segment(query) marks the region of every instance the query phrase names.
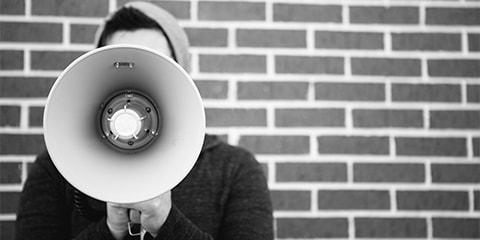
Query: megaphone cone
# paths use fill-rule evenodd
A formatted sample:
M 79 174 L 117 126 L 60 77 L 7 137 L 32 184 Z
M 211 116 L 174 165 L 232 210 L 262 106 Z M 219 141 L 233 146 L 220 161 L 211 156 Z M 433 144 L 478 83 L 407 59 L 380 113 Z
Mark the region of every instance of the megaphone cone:
M 44 114 L 44 135 L 47 148 L 54 164 L 65 179 L 76 188 L 86 194 L 99 200 L 118 203 L 131 203 L 151 199 L 171 189 L 185 177 L 194 165 L 202 147 L 205 131 L 205 116 L 201 98 L 193 82 L 186 72 L 170 58 L 148 48 L 126 45 L 113 45 L 96 49 L 83 55 L 70 64 L 61 74 L 50 91 Z

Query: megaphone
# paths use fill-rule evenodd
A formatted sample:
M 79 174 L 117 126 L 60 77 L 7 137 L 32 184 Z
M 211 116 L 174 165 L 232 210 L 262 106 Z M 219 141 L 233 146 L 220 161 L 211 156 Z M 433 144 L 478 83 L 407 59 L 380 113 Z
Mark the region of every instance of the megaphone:
M 50 91 L 44 113 L 44 136 L 47 149 L 54 164 L 63 177 L 74 187 L 89 196 L 102 201 L 118 203 L 133 203 L 151 199 L 175 187 L 188 173 L 194 165 L 203 145 L 205 130 L 205 115 L 201 98 L 197 88 L 185 70 L 169 57 L 148 48 L 129 45 L 112 45 L 90 51 L 73 61 L 60 75 Z

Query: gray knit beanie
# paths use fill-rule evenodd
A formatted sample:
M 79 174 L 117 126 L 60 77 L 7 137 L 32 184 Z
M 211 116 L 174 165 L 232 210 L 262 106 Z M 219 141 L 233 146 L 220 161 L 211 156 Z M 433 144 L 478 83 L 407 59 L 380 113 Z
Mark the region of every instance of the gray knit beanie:
M 189 47 L 188 39 L 185 32 L 182 27 L 178 24 L 177 20 L 168 12 L 158 6 L 148 2 L 129 2 L 122 7 L 131 7 L 136 9 L 140 11 L 148 17 L 155 21 L 163 30 L 170 44 L 176 61 L 180 65 L 188 72 L 190 71 L 190 56 L 188 51 Z M 105 26 L 105 22 L 109 20 L 115 13 L 114 11 L 107 17 L 102 25 L 97 29 L 95 41 L 98 45 L 100 38 Z

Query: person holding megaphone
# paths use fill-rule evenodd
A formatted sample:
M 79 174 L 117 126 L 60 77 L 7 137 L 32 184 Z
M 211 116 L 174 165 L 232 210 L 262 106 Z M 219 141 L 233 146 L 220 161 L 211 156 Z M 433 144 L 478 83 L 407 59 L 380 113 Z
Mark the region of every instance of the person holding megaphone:
M 64 139 L 63 122 L 79 115 L 79 111 L 66 112 L 61 110 L 69 96 L 61 89 L 89 88 L 89 72 L 100 68 L 107 53 L 122 59 L 135 59 L 140 55 L 154 60 L 134 62 L 116 60 L 110 65 L 120 82 L 135 69 L 159 63 L 154 68 L 183 80 L 169 79 L 169 91 L 161 93 L 167 97 L 176 98 L 170 105 L 178 104 L 179 108 L 201 106 L 201 102 L 190 104 L 187 100 L 196 98 L 199 90 L 185 91 L 185 96 L 173 96 L 183 87 L 192 85 L 186 73 L 189 69 L 188 41 L 184 31 L 170 14 L 154 4 L 143 2 L 130 2 L 111 14 L 97 32 L 97 49 L 71 64 L 57 80 L 47 103 L 44 125 L 47 150 L 38 156 L 30 170 L 22 192 L 16 222 L 16 239 L 184 239 L 273 239 L 273 226 L 271 199 L 263 170 L 252 154 L 241 148 L 228 145 L 215 136 L 194 130 L 196 135 L 185 141 L 175 135 L 183 130 L 172 130 L 168 113 L 173 108 L 151 100 L 155 98 L 134 90 L 121 91 L 102 104 L 98 117 L 106 120 L 97 126 L 100 140 L 84 141 L 91 137 L 73 126 L 69 126 L 73 134 Z M 66 141 L 79 142 L 75 137 L 84 135 L 81 149 L 89 149 L 82 154 L 77 148 L 66 149 L 62 144 Z M 178 120 L 187 128 L 196 126 L 195 120 L 180 116 Z M 84 82 L 63 80 L 72 78 L 76 71 L 85 73 Z M 96 152 L 100 156 L 113 156 L 104 162 L 97 159 L 91 160 Z M 148 90 L 152 83 L 139 79 L 139 85 Z M 156 112 L 157 105 L 167 109 L 167 116 L 161 116 L 161 111 Z M 204 117 L 203 111 L 192 108 L 192 115 Z M 183 161 L 182 157 L 167 157 L 172 156 L 186 156 L 191 154 L 195 159 Z M 109 167 L 117 169 L 124 174 L 108 171 Z M 157 150 L 161 144 L 170 146 L 164 150 Z M 73 168 L 69 158 L 78 159 Z M 69 90 L 73 100 L 78 92 Z M 160 166 L 169 170 L 157 171 L 155 166 Z M 103 141 L 111 147 L 107 147 L 96 141 Z M 145 181 L 141 179 L 155 179 L 159 182 Z M 136 159 L 141 167 L 134 167 Z M 77 122 L 85 125 L 90 120 Z M 144 145 L 135 149 L 138 142 Z M 166 136 L 158 136 L 161 130 Z M 91 92 L 98 91 L 92 87 Z

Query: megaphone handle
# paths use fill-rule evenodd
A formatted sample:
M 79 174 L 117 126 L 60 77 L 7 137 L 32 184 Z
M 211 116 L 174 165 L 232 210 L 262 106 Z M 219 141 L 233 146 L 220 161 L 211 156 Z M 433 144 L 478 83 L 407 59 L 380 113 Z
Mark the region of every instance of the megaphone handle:
M 132 225 L 136 223 L 133 223 L 130 218 L 130 214 L 131 208 L 130 210 L 129 208 L 128 213 L 129 220 L 127 224 L 128 228 L 128 232 L 130 236 L 140 236 L 140 240 L 144 240 L 144 237 L 146 233 L 146 230 L 141 226 L 140 225 L 140 230 L 137 232 L 133 232 L 132 229 Z

